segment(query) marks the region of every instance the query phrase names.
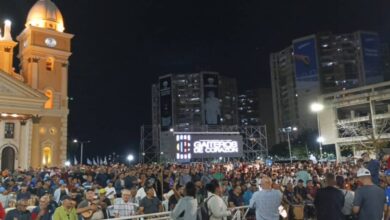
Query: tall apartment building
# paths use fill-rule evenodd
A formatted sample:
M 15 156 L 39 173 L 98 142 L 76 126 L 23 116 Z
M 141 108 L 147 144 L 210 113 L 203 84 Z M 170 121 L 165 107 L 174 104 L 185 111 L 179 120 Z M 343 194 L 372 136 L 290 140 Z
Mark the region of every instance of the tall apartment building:
M 238 125 L 237 96 L 237 87 L 235 79 L 223 76 L 216 72 L 198 72 L 200 73 L 178 74 L 170 74 L 160 77 L 158 82 L 152 86 L 152 119 L 153 125 L 159 125 L 162 131 L 168 131 L 173 128 L 176 131 L 191 131 L 202 126 L 215 127 L 219 125 Z
M 273 105 L 275 116 L 275 132 L 278 132 L 280 128 L 291 126 L 298 126 L 300 130 L 309 129 L 317 129 L 317 122 L 316 115 L 309 110 L 310 103 L 317 101 L 319 95 L 348 89 L 380 82 L 387 80 L 389 76 L 389 56 L 385 45 L 383 45 L 377 33 L 362 31 L 358 31 L 353 33 L 343 34 L 321 33 L 293 40 L 292 45 L 281 51 L 270 55 L 271 76 L 273 95 Z M 283 135 L 279 135 L 277 142 L 283 139 Z
M 272 97 L 272 90 L 267 88 L 258 88 L 260 89 L 246 90 L 238 96 L 238 104 L 239 126 L 261 126 L 266 125 L 267 131 L 267 136 L 268 146 L 272 146 L 275 142 L 274 123 L 273 111 L 272 104 L 273 106 Z
M 259 100 L 257 96 L 257 94 L 255 90 L 246 90 L 238 96 L 238 106 L 239 120 L 239 124 L 242 126 L 259 125 L 260 121 L 259 104 Z

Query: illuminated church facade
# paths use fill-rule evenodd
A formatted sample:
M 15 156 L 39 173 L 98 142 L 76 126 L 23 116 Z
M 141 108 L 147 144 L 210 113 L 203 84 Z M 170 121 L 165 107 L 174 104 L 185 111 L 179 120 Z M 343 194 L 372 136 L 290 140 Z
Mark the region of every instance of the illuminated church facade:
M 71 54 L 71 40 L 73 35 L 65 32 L 62 14 L 51 0 L 38 0 L 29 12 L 24 30 L 17 37 L 15 42 L 11 34 L 11 21 L 5 21 L 3 31 L 0 35 L 0 153 L 0 169 L 3 170 L 7 168 L 12 170 L 19 168 L 26 169 L 30 167 L 36 168 L 46 166 L 62 166 L 66 159 L 67 146 L 68 102 L 68 60 Z M 20 72 L 16 73 L 13 65 L 14 52 L 18 48 L 17 57 L 20 62 L 19 66 Z

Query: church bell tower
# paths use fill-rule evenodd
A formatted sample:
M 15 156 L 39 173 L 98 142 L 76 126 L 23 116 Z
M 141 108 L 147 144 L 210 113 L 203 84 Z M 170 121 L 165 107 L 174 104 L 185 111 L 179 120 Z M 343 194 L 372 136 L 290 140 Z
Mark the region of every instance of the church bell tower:
M 30 10 L 27 19 L 24 30 L 17 38 L 19 46 L 20 73 L 23 77 L 26 84 L 46 95 L 47 99 L 41 114 L 34 116 L 33 125 L 33 137 L 31 149 L 31 165 L 34 167 L 62 165 L 66 159 L 67 137 L 67 127 L 69 110 L 68 105 L 68 60 L 71 54 L 71 40 L 73 35 L 65 32 L 64 21 L 61 13 L 55 4 L 50 0 L 38 0 Z

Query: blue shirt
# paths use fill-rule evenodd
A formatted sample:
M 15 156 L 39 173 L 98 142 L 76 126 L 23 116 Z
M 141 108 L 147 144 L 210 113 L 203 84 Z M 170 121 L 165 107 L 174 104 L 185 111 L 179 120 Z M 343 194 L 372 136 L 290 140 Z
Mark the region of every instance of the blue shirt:
M 370 160 L 367 165 L 367 169 L 370 171 L 372 178 L 373 183 L 377 185 L 379 185 L 379 174 L 380 164 L 378 160 Z
M 278 209 L 281 204 L 282 199 L 282 195 L 280 191 L 271 189 L 273 190 L 266 190 L 258 191 L 254 193 L 250 202 L 249 208 L 255 208 L 256 210 L 256 220 L 279 220 L 279 211 Z
M 253 192 L 251 190 L 247 190 L 243 195 L 244 204 L 245 206 L 249 205 L 250 201 L 250 200 L 252 197 L 253 196 Z
M 386 198 L 386 202 L 387 206 L 390 206 L 390 186 L 387 186 L 386 191 L 385 189 Z

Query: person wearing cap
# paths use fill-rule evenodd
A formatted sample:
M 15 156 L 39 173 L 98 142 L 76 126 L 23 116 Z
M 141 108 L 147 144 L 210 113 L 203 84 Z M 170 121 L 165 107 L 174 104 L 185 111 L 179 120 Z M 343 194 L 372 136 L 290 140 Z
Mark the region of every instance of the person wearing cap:
M 342 212 L 342 209 L 344 205 L 344 200 L 345 202 L 344 196 L 340 190 L 336 188 L 336 180 L 334 174 L 328 173 L 326 176 L 326 181 L 327 187 L 318 190 L 315 199 L 314 203 L 317 213 L 317 220 L 343 220 L 344 216 Z
M 232 190 L 228 197 L 228 206 L 231 208 L 242 206 L 243 206 L 242 188 L 241 187 L 238 183 Z
M 371 159 L 369 154 L 367 152 L 362 154 L 362 158 L 366 164 L 366 168 L 370 171 L 373 183 L 377 185 L 379 185 L 380 181 L 379 182 L 379 178 L 380 162 L 377 160 Z
M 63 195 L 61 199 L 62 205 L 56 209 L 53 215 L 52 220 L 78 220 L 78 216 L 72 202 L 72 198 L 70 196 L 66 195 Z
M 257 183 L 255 179 L 253 179 L 252 181 L 251 179 L 250 185 L 243 195 L 243 199 L 244 205 L 249 205 L 250 201 L 250 200 L 255 192 L 258 191 L 259 187 L 258 189 Z
M 5 187 L 1 186 L 0 189 L 0 203 L 2 203 L 2 205 L 4 208 L 8 208 L 8 204 L 10 199 L 10 195 L 9 197 L 8 192 Z
M 108 206 L 111 206 L 111 200 L 106 196 L 107 194 L 105 193 L 107 193 L 105 189 L 103 188 L 99 190 L 99 201 L 100 201 L 99 203 L 101 207 L 104 217 L 104 219 L 106 219 L 110 216 L 108 216 L 106 211 Z M 112 193 L 114 193 L 113 191 Z
M 19 200 L 23 198 L 23 199 L 27 199 L 27 200 L 31 198 L 31 194 L 28 190 L 28 186 L 27 185 L 23 183 L 20 187 L 20 191 L 17 194 L 17 195 L 16 199 Z
M 355 193 L 355 196 L 353 204 L 353 210 L 354 214 L 358 215 L 358 220 L 381 220 L 383 217 L 385 206 L 387 206 L 385 193 L 383 189 L 374 184 L 372 180 L 372 176 L 369 170 L 365 168 L 360 168 L 357 173 L 357 179 L 361 182 L 362 186 L 357 189 Z
M 18 200 L 16 204 L 16 209 L 14 209 L 8 212 L 5 217 L 5 220 L 16 220 L 14 219 L 21 220 L 31 220 L 31 213 L 27 210 L 28 204 L 28 200 L 24 199 L 20 199 L 22 200 Z
M 43 182 L 41 181 L 37 181 L 35 187 L 34 186 L 34 190 L 33 194 L 37 195 L 38 197 L 42 197 L 45 193 L 43 186 Z
M 297 186 L 294 187 L 294 192 L 295 196 L 299 201 L 299 203 L 303 203 L 307 198 L 307 193 L 308 195 L 307 189 L 305 187 L 304 182 L 301 178 L 300 180 L 299 178 Z
M 54 191 L 54 200 L 59 204 L 61 198 L 66 195 L 69 195 L 69 190 L 67 188 L 67 184 L 64 182 L 66 181 L 60 180 L 60 187 Z
M 86 193 L 85 200 L 84 200 L 78 204 L 77 211 L 78 214 L 80 214 L 91 211 L 93 212 L 93 214 L 89 219 L 93 220 L 104 219 L 104 215 L 101 209 L 101 205 L 99 200 L 96 199 L 98 199 L 93 189 L 88 189 L 88 190 Z
M 107 187 L 105 187 L 106 195 L 107 198 L 111 200 L 115 199 L 115 197 L 117 193 L 115 189 L 115 187 L 113 187 L 113 182 L 110 180 L 108 180 L 107 183 Z

